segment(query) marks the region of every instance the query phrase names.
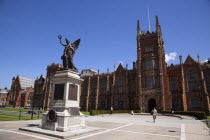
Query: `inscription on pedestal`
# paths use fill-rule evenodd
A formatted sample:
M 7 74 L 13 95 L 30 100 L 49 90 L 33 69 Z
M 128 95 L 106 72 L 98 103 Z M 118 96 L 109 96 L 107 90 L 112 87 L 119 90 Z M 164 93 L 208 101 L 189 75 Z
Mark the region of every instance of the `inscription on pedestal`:
M 54 100 L 63 100 L 64 94 L 64 84 L 55 84 L 54 95 Z
M 70 115 L 80 115 L 79 110 L 79 108 L 77 107 L 70 107 L 68 111 Z
M 78 86 L 77 85 L 69 84 L 69 94 L 68 98 L 69 100 L 73 100 L 77 101 L 77 94 Z

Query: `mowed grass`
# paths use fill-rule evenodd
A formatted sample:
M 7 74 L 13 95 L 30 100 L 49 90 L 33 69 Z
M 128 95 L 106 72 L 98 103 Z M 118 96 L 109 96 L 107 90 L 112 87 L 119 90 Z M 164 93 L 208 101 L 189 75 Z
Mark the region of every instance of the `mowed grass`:
M 210 116 L 207 116 L 207 119 L 210 120 Z
M 19 115 L 15 114 L 8 114 L 0 113 L 0 121 L 15 121 L 19 120 Z M 21 115 L 20 120 L 31 120 L 31 116 L 23 115 Z M 33 116 L 33 120 L 40 119 L 42 118 L 40 116 L 38 119 L 38 116 Z
M 90 115 L 90 112 L 85 112 L 81 111 L 81 113 L 83 113 L 85 115 Z
M 21 110 L 18 108 L 0 108 L 0 110 L 7 111 L 12 111 L 19 112 Z M 27 109 L 21 108 L 22 113 L 23 112 L 27 112 L 29 110 Z

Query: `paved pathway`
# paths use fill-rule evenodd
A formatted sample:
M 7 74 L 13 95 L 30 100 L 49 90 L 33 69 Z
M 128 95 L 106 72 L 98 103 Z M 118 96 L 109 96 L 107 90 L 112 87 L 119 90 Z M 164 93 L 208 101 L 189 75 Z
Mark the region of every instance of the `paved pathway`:
M 86 134 L 69 138 L 67 140 L 109 140 L 140 140 L 138 139 L 147 140 L 152 140 L 150 139 L 159 140 L 210 140 L 210 132 L 204 123 L 191 117 L 182 117 L 185 119 L 180 119 L 175 117 L 161 116 L 157 116 L 156 123 L 153 123 L 151 115 L 134 115 L 134 116 L 127 114 L 115 114 L 111 115 L 106 115 L 92 116 L 86 117 L 86 125 L 90 127 L 101 128 L 97 131 Z M 56 138 L 39 134 L 28 132 L 18 130 L 18 128 L 28 126 L 32 127 L 36 127 L 40 124 L 40 120 L 20 121 L 0 122 L 0 140 L 8 140 L 19 139 L 24 140 L 28 139 L 33 140 L 56 140 L 60 138 Z

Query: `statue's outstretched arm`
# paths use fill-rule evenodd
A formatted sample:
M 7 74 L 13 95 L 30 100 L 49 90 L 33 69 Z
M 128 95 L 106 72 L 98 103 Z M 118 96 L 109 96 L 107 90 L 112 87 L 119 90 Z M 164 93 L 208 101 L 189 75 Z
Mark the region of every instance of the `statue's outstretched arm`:
M 64 46 L 65 48 L 66 45 L 62 43 L 61 38 L 63 37 L 60 35 L 58 35 L 58 37 L 60 40 L 60 44 Z

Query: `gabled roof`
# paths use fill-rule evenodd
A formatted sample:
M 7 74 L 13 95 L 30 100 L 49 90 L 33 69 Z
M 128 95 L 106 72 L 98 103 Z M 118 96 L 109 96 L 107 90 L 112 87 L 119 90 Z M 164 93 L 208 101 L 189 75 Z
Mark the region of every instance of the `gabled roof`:
M 123 65 L 120 63 L 116 71 L 118 71 L 120 69 L 124 69 Z
M 185 64 L 197 64 L 197 62 L 189 55 L 188 55 L 184 63 Z
M 17 76 L 19 77 L 20 85 L 21 89 L 26 89 L 26 87 L 34 87 L 34 85 L 35 79 L 27 78 L 28 77 Z

